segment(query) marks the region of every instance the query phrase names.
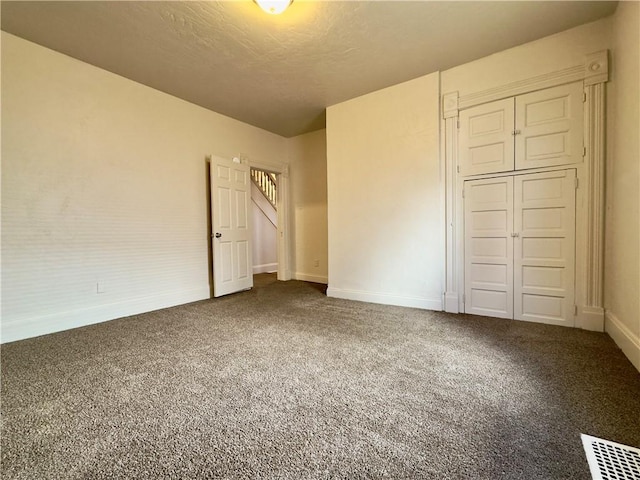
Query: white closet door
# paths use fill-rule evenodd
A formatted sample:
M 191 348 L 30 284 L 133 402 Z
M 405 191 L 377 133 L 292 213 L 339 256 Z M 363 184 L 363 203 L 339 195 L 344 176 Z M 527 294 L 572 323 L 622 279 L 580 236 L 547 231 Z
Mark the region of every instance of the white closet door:
M 474 314 L 505 318 L 513 318 L 513 241 L 511 237 L 513 221 L 513 176 L 465 182 L 465 312 Z
M 516 235 L 514 249 L 514 319 L 569 326 L 574 326 L 574 272 L 575 248 L 575 169 L 555 172 L 514 176 L 514 231 Z
M 459 153 L 460 175 L 470 175 L 508 171 L 514 170 L 514 139 L 513 135 L 514 123 L 514 98 L 506 99 L 467 109 L 460 112 L 460 149 Z
M 580 82 L 534 92 L 516 97 L 515 146 L 515 170 L 561 165 L 582 162 L 583 148 L 583 86 Z

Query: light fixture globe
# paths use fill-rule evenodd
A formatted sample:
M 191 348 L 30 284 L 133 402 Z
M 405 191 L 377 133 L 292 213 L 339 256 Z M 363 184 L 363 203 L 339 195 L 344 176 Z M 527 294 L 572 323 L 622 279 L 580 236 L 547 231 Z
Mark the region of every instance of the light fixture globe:
M 270 14 L 276 15 L 284 12 L 291 4 L 294 0 L 253 0 L 261 9 Z

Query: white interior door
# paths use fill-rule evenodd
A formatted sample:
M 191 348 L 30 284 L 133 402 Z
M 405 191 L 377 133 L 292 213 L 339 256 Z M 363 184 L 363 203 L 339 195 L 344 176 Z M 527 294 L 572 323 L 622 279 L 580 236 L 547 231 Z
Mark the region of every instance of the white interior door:
M 511 236 L 513 221 L 513 177 L 503 177 L 483 180 L 478 180 L 465 182 L 464 190 L 465 222 L 465 312 L 474 314 L 505 318 L 513 318 L 513 240 Z
M 508 98 L 460 111 L 460 130 L 459 134 L 460 142 L 459 160 L 460 164 L 460 175 L 471 175 L 509 171 L 514 170 L 514 98 Z
M 214 298 L 242 290 L 250 289 L 253 285 L 250 206 L 251 202 L 249 165 L 218 157 L 212 157 L 210 166 L 211 186 L 211 204 L 213 236 L 212 240 L 213 256 Z
M 570 326 L 574 325 L 575 204 L 575 169 L 554 172 L 516 176 L 514 180 L 514 231 L 516 235 L 514 249 L 514 315 L 515 319 Z
M 550 166 L 562 165 L 581 162 L 583 153 L 583 87 L 582 82 L 578 82 L 527 94 L 516 97 L 516 125 L 515 148 L 516 156 L 515 166 L 516 170 Z

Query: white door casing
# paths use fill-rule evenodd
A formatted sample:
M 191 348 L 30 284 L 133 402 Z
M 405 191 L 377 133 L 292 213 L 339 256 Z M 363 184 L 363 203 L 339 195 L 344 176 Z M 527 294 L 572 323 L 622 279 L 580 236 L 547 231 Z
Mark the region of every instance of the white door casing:
M 251 168 L 255 168 L 277 174 L 278 189 L 277 202 L 277 261 L 278 265 L 277 280 L 286 281 L 292 278 L 290 266 L 290 256 L 289 247 L 291 239 L 289 237 L 289 168 L 287 164 L 281 163 L 272 163 L 248 159 Z
M 514 123 L 514 98 L 508 98 L 468 109 L 460 112 L 460 152 L 460 175 L 474 175 L 514 170 L 514 139 L 513 135 Z
M 214 297 L 220 296 L 251 288 L 253 284 L 252 266 L 250 198 L 250 169 L 248 164 L 213 156 L 210 164 L 212 231 Z
M 538 174 L 518 175 L 514 177 L 514 319 L 559 325 L 574 326 L 575 206 L 576 171 L 571 169 Z
M 511 237 L 513 221 L 513 177 L 502 177 L 465 182 L 465 312 L 474 314 L 505 318 L 513 318 L 513 242 Z
M 584 95 L 582 83 L 573 83 L 552 88 L 546 89 L 515 97 L 515 170 L 580 163 L 583 159 L 583 141 Z

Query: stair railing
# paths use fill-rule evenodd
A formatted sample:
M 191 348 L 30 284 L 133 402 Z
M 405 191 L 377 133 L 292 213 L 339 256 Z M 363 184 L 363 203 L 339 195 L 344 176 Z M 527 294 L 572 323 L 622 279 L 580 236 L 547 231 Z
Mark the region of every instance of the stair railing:
M 277 186 L 275 174 L 255 169 L 251 169 L 251 176 L 252 180 L 275 209 L 277 204 Z

